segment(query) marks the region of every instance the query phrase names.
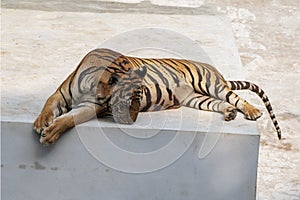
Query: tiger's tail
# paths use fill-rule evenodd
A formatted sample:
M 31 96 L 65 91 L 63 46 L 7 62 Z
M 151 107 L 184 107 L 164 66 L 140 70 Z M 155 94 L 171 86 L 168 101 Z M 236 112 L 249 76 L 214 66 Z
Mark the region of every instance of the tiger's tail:
M 245 81 L 227 81 L 227 83 L 228 87 L 232 90 L 249 90 L 256 93 L 262 100 L 263 101 L 268 112 L 275 128 L 277 132 L 278 138 L 281 139 L 281 130 L 279 126 L 278 122 L 273 111 L 271 104 L 267 96 L 263 90 L 260 87 L 253 83 Z

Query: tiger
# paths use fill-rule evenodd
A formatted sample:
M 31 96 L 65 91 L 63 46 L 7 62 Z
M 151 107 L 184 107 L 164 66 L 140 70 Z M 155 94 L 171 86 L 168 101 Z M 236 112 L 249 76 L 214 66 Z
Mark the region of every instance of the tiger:
M 269 100 L 264 91 L 257 85 L 251 82 L 245 81 L 226 81 L 222 74 L 210 64 L 190 60 L 170 58 L 142 58 L 127 56 L 113 50 L 102 48 L 98 48 L 87 53 L 76 68 L 47 100 L 44 105 L 41 112 L 34 122 L 34 129 L 40 136 L 40 142 L 45 145 L 53 144 L 64 132 L 78 124 L 83 123 L 94 118 L 100 118 L 108 115 L 112 115 L 115 122 L 123 124 L 131 124 L 135 122 L 140 112 L 160 111 L 170 109 L 175 109 L 184 106 L 200 110 L 217 112 L 223 114 L 226 121 L 234 120 L 238 112 L 242 112 L 247 120 L 256 120 L 262 115 L 261 111 L 233 92 L 233 90 L 249 90 L 257 94 L 262 100 L 268 112 L 277 133 L 278 138 L 281 139 L 281 131 Z

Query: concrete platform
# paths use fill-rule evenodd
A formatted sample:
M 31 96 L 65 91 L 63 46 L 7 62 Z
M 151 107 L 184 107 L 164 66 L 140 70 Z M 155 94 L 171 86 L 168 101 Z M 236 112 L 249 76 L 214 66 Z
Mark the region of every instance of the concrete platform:
M 40 111 L 45 100 L 74 68 L 83 56 L 91 49 L 101 46 L 109 47 L 131 55 L 157 57 L 167 56 L 188 58 L 205 61 L 214 64 L 229 79 L 244 79 L 240 61 L 228 22 L 221 16 L 158 15 L 154 14 L 72 13 L 6 9 L 2 9 L 2 97 L 1 101 L 2 109 L 1 119 L 2 143 L 2 199 L 83 199 L 95 199 L 199 199 L 255 199 L 257 161 L 258 157 L 259 135 L 255 122 L 248 122 L 240 114 L 234 122 L 224 122 L 221 115 L 184 108 L 162 112 L 141 114 L 136 124 L 130 126 L 115 124 L 110 118 L 95 120 L 78 126 L 67 133 L 53 146 L 46 148 L 41 146 L 32 130 L 32 122 Z M 188 23 L 183 29 L 181 25 Z

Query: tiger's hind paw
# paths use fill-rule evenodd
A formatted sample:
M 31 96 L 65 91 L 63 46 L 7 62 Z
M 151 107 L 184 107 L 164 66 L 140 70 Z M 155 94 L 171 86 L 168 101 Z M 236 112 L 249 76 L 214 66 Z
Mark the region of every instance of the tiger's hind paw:
M 235 107 L 231 106 L 227 108 L 224 113 L 224 117 L 225 121 L 230 121 L 235 119 L 237 115 L 237 109 Z
M 250 105 L 244 113 L 246 119 L 251 120 L 256 120 L 262 116 L 262 114 L 259 109 L 256 108 Z

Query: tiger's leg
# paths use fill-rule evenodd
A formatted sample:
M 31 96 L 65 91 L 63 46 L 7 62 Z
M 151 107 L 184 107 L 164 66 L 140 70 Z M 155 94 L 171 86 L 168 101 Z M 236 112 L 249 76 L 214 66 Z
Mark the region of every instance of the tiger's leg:
M 224 119 L 227 121 L 234 120 L 237 114 L 237 109 L 233 106 L 226 102 L 209 96 L 205 96 L 197 93 L 193 93 L 193 94 L 188 96 L 183 102 L 183 105 L 189 107 L 198 109 L 203 110 L 209 111 L 220 112 L 224 114 Z
M 52 123 L 42 131 L 40 141 L 41 143 L 46 145 L 54 143 L 65 131 L 73 127 L 77 124 L 79 124 L 87 121 L 99 115 L 103 112 L 103 114 L 106 110 L 106 109 L 97 105 L 90 103 L 83 103 L 85 104 L 81 104 L 76 108 L 74 108 L 70 111 L 54 119 Z
M 37 118 L 34 123 L 34 128 L 37 133 L 41 135 L 42 131 L 52 124 L 53 120 L 58 117 L 65 113 L 69 111 L 70 104 L 69 106 L 67 100 L 59 88 L 57 91 L 48 98 L 40 114 Z
M 239 110 L 244 113 L 246 119 L 253 120 L 255 120 L 259 118 L 262 114 L 259 109 L 256 108 L 247 102 L 247 101 L 240 97 L 228 88 L 227 87 L 217 96 L 221 99 L 224 100 L 232 105 L 233 105 Z

